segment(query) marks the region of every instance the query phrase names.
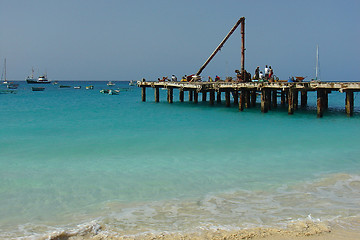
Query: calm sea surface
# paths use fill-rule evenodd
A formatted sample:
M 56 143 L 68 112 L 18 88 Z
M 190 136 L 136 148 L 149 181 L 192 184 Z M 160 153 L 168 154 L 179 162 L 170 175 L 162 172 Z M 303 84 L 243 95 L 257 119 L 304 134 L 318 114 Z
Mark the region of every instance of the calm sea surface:
M 286 109 L 280 107 L 265 114 L 261 114 L 259 106 L 239 112 L 237 106 L 227 108 L 224 103 L 212 106 L 199 100 L 198 104 L 188 102 L 180 103 L 178 99 L 178 91 L 174 90 L 174 104 L 166 104 L 166 90 L 160 90 L 160 103 L 155 103 L 152 89 L 147 89 L 147 102 L 141 102 L 141 90 L 136 87 L 130 87 L 127 82 L 116 82 L 115 89 L 120 88 L 120 95 L 101 94 L 99 90 L 107 88 L 106 82 L 61 82 L 57 85 L 48 84 L 44 92 L 33 92 L 28 84 L 21 82 L 16 94 L 0 94 L 0 238 L 37 237 L 47 236 L 55 231 L 74 231 L 85 226 L 101 226 L 109 231 L 125 234 L 168 231 L 195 231 L 201 228 L 243 228 L 261 226 L 283 226 L 290 222 L 308 218 L 348 225 L 351 218 L 360 218 L 360 109 L 359 94 L 355 94 L 355 117 L 348 118 L 344 111 L 345 95 L 333 92 L 329 97 L 329 109 L 320 120 L 316 116 L 316 93 L 309 93 L 308 110 L 298 110 L 290 117 Z M 83 87 L 81 89 L 59 88 L 60 84 Z M 84 86 L 95 85 L 94 90 L 86 90 Z

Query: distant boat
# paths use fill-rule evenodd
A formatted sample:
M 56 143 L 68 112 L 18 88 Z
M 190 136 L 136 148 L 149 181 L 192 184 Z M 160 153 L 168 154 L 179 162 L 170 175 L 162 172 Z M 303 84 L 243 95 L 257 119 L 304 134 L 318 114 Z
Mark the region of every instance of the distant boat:
M 7 88 L 10 89 L 17 89 L 19 85 L 20 84 L 15 84 L 12 82 L 11 82 L 7 84 Z
M 44 91 L 45 89 L 45 87 L 32 87 L 32 91 Z
M 74 86 L 74 89 L 81 89 L 81 86 Z
M 59 88 L 71 88 L 71 86 L 65 85 L 59 85 Z
M 120 90 L 105 89 L 102 89 L 101 91 L 100 89 L 100 93 L 111 95 L 118 95 L 120 91 Z
M 319 54 L 319 47 L 317 44 L 316 59 L 315 75 L 315 78 L 311 80 L 314 81 L 318 82 L 322 81 L 319 79 L 321 79 L 320 74 L 320 69 Z
M 129 85 L 130 86 L 136 86 L 136 81 L 134 80 L 130 80 Z
M 89 85 L 91 86 L 86 86 L 87 91 L 88 90 L 90 90 L 94 89 L 94 86 L 93 85 Z
M 32 74 L 26 78 L 26 82 L 29 83 L 36 82 L 36 79 L 34 79 L 34 70 L 32 67 Z
M 39 76 L 37 80 L 29 78 L 30 79 L 26 79 L 26 82 L 29 84 L 47 84 L 52 82 L 47 79 L 47 75 L 45 74 L 41 76 Z
M 8 84 L 8 82 L 6 78 L 6 57 L 4 60 L 4 67 L 2 75 L 2 78 L 1 79 L 3 84 Z
M 114 85 L 116 84 L 111 81 L 110 81 L 106 84 L 109 86 L 116 86 Z

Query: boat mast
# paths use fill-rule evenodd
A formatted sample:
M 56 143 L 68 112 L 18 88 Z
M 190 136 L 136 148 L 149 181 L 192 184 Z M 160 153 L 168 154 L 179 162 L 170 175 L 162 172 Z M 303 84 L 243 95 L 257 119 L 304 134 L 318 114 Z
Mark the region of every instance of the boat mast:
M 7 82 L 6 75 L 6 57 L 4 60 L 4 82 Z
M 315 78 L 316 80 L 320 80 L 320 70 L 319 55 L 319 46 L 317 45 L 316 59 L 316 63 L 315 76 L 316 74 Z

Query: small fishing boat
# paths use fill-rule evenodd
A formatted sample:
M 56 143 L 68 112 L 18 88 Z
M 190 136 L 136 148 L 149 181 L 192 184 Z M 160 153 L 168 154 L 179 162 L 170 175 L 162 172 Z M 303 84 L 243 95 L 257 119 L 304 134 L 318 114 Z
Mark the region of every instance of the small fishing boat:
M 89 90 L 94 89 L 94 86 L 92 85 L 88 86 L 86 86 L 86 89 Z
M 32 91 L 44 91 L 45 89 L 45 87 L 32 87 Z
M 111 95 L 118 95 L 120 91 L 120 90 L 107 89 L 104 89 L 100 90 L 100 93 Z
M 116 84 L 111 81 L 110 80 L 107 84 L 107 86 L 116 86 L 114 85 Z
M 0 94 L 16 94 L 16 91 L 14 90 L 0 90 Z
M 20 84 L 15 84 L 12 82 L 11 82 L 7 84 L 7 88 L 10 89 L 17 89 L 19 85 Z
M 108 94 L 111 95 L 118 95 L 120 91 L 118 90 L 114 90 L 110 89 Z
M 59 88 L 71 88 L 71 86 L 65 85 L 59 85 Z
M 295 79 L 296 77 L 296 82 L 301 82 L 307 77 L 296 76 Z
M 129 85 L 130 86 L 136 86 L 136 81 L 134 80 L 130 80 Z
M 99 91 L 101 92 L 100 93 L 108 94 L 109 92 L 109 90 L 107 89 L 103 89 Z
M 74 86 L 74 89 L 81 89 L 81 86 Z

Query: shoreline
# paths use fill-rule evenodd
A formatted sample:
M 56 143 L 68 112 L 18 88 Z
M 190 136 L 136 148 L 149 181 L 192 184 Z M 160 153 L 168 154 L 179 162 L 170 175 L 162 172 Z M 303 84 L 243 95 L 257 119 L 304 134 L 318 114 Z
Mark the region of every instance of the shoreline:
M 211 239 L 216 240 L 224 239 L 231 240 L 243 239 L 280 240 L 292 239 L 303 240 L 353 240 L 360 239 L 360 228 L 355 229 L 345 228 L 339 225 L 335 225 L 331 226 L 331 223 L 325 222 L 316 222 L 309 220 L 289 224 L 286 228 L 274 228 L 258 227 L 247 229 L 235 230 L 213 229 L 201 229 L 197 232 L 189 233 L 171 233 L 167 232 L 157 233 L 142 233 L 135 235 L 126 235 L 112 231 L 112 230 L 98 224 L 84 226 L 82 230 L 64 232 L 57 232 L 45 237 L 41 238 L 43 240 L 47 239 L 52 240 L 62 239 L 77 240 L 89 239 L 94 240 L 102 240 L 106 239 L 113 240 L 188 240 L 192 239 L 199 240 Z M 360 225 L 359 218 L 356 222 Z

